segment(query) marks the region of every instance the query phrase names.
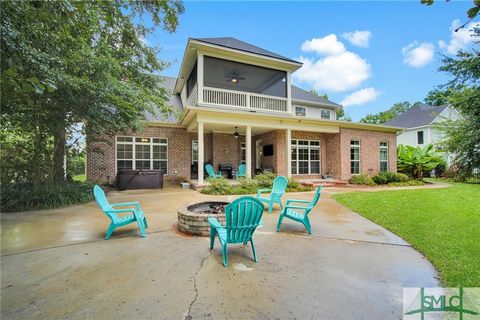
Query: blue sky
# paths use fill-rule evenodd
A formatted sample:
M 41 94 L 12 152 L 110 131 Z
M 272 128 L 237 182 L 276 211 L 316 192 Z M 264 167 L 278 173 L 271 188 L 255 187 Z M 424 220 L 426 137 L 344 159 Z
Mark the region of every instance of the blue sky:
M 231 36 L 285 56 L 300 60 L 306 64 L 293 78 L 294 84 L 308 90 L 315 88 L 322 93 L 327 93 L 332 101 L 344 104 L 346 112 L 356 121 L 366 114 L 385 110 L 395 102 L 406 101 L 414 102 L 423 100 L 428 91 L 447 80 L 446 75 L 437 72 L 441 54 L 454 53 L 458 48 L 469 47 L 471 41 L 467 29 L 454 35 L 450 29 L 457 19 L 463 24 L 466 20 L 466 10 L 473 5 L 468 1 L 436 1 L 434 5 L 429 7 L 422 5 L 417 1 L 397 2 L 250 2 L 185 2 L 185 13 L 181 15 L 179 29 L 171 35 L 159 29 L 147 37 L 148 44 L 162 47 L 158 57 L 172 65 L 163 71 L 164 75 L 176 77 L 188 37 L 218 37 Z M 349 38 L 345 33 L 351 33 Z

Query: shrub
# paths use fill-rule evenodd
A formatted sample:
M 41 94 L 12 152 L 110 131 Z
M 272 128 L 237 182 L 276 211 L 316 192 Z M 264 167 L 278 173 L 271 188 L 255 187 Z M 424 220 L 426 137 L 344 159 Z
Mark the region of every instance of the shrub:
M 253 179 L 242 178 L 238 179 L 238 184 L 237 188 L 244 190 L 242 194 L 252 193 L 256 193 L 256 191 L 259 187 L 259 185 L 258 181 L 254 179 Z
M 1 208 L 3 212 L 12 212 L 36 210 L 58 208 L 90 202 L 93 198 L 93 184 L 86 182 L 83 183 L 74 181 L 57 184 L 50 183 L 46 184 L 34 185 L 30 183 L 19 183 L 7 185 L 2 185 L 1 190 Z
M 273 184 L 273 181 L 276 177 L 276 175 L 272 173 L 268 172 L 264 172 L 266 173 L 259 174 L 254 177 L 254 179 L 258 182 L 258 186 L 261 188 L 272 188 Z
M 383 174 L 379 174 L 377 175 L 372 178 L 375 183 L 376 184 L 380 185 L 383 184 L 387 184 L 388 182 L 388 181 L 387 177 Z
M 377 184 L 385 184 L 393 182 L 405 182 L 409 180 L 409 177 L 406 175 L 401 173 L 391 172 L 385 172 L 377 175 L 373 177 L 373 181 Z
M 302 186 L 301 183 L 294 179 L 290 178 L 288 180 L 287 189 L 297 189 L 301 187 Z
M 375 183 L 371 177 L 367 174 L 363 174 L 359 175 L 353 175 L 349 181 L 351 184 L 360 185 L 366 185 L 371 186 L 375 185 Z
M 223 195 L 232 194 L 232 188 L 229 183 L 225 178 L 208 178 L 209 185 L 205 188 L 201 190 L 201 193 L 215 195 Z

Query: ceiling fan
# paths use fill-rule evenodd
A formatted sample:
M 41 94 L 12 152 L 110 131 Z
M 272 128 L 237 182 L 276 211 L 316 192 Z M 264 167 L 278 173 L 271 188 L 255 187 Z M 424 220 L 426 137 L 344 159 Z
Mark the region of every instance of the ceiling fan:
M 245 80 L 246 78 L 242 76 L 238 73 L 237 72 L 233 72 L 232 73 L 225 75 L 226 81 L 227 82 L 231 82 L 235 84 L 238 83 L 239 80 Z

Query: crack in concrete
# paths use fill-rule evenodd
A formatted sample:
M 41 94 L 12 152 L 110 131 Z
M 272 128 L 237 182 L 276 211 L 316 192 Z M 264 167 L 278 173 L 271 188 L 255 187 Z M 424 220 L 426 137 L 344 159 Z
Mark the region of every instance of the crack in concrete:
M 192 320 L 192 316 L 190 315 L 192 306 L 196 301 L 198 297 L 198 290 L 196 281 L 196 277 L 203 267 L 203 265 L 207 258 L 210 257 L 212 252 L 210 251 L 208 255 L 203 258 L 198 269 L 194 274 L 192 278 L 193 278 L 193 280 L 195 295 L 194 299 L 190 302 L 187 314 L 185 318 L 185 320 Z
M 79 245 L 107 241 L 102 238 L 103 239 L 100 239 L 68 244 L 55 246 L 42 248 L 35 249 L 31 250 L 12 253 L 8 254 L 0 255 L 0 257 L 5 257 L 34 252 L 47 250 L 52 249 L 61 248 Z M 148 234 L 146 235 L 153 234 L 162 233 L 172 231 L 169 229 L 165 230 L 158 230 L 146 233 Z M 118 235 L 120 236 L 115 236 L 115 239 L 119 239 L 124 238 L 138 236 L 136 235 Z

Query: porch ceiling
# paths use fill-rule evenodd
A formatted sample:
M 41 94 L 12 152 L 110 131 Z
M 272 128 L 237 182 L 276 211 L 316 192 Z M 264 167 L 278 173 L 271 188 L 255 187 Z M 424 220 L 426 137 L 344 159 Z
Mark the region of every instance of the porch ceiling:
M 228 124 L 212 123 L 204 123 L 204 132 L 207 133 L 213 132 L 220 133 L 225 133 L 234 134 L 236 125 L 238 128 L 238 132 L 241 136 L 246 134 L 246 125 L 239 124 L 235 125 Z M 252 135 L 256 135 L 265 133 L 276 129 L 274 128 L 252 127 Z M 198 128 L 198 122 L 194 121 L 190 127 L 189 125 L 189 131 L 193 132 L 197 132 Z
M 332 133 L 339 133 L 339 125 L 332 123 L 327 123 L 323 124 L 305 119 L 270 116 L 268 114 L 237 112 L 223 112 L 209 108 L 211 111 L 205 108 L 188 109 L 189 110 L 182 124 L 187 127 L 187 131 L 193 132 L 197 131 L 199 121 L 204 123 L 204 130 L 208 131 L 227 132 L 234 132 L 236 125 L 239 129 L 239 133 L 245 132 L 246 126 L 251 126 L 252 130 L 252 134 L 259 134 L 274 130 L 284 130 L 288 129 L 293 130 L 313 132 Z

